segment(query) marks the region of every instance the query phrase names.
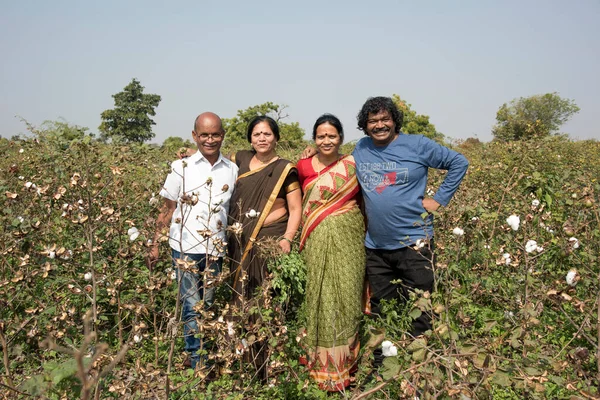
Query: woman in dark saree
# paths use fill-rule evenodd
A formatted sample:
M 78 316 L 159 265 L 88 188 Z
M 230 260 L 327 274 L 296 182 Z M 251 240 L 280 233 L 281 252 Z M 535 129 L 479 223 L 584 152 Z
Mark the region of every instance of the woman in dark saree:
M 280 138 L 278 124 L 269 116 L 259 116 L 250 122 L 246 135 L 254 150 L 249 151 L 239 151 L 232 159 L 239 167 L 238 179 L 230 203 L 230 211 L 229 228 L 231 232 L 228 243 L 231 268 L 234 277 L 233 288 L 233 305 L 240 307 L 252 298 L 267 274 L 267 258 L 264 254 L 263 244 L 276 241 L 283 253 L 289 253 L 301 219 L 301 192 L 296 169 L 292 163 L 277 156 L 275 149 L 277 142 Z M 259 376 L 264 379 L 266 375 L 266 352 L 260 349 L 261 343 L 250 347 L 249 358 L 259 372 Z

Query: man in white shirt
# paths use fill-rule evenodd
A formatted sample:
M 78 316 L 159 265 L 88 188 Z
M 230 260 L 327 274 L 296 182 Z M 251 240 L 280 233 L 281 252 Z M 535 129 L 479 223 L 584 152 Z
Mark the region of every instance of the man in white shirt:
M 176 268 L 184 325 L 185 349 L 189 356 L 187 365 L 194 369 L 199 360 L 200 340 L 196 335 L 198 331 L 197 321 L 198 314 L 193 307 L 200 301 L 204 301 L 205 308 L 211 306 L 214 299 L 214 287 L 207 288 L 202 278 L 206 275 L 215 276 L 220 272 L 226 248 L 226 232 L 230 198 L 237 178 L 238 168 L 236 164 L 223 157 L 220 150 L 225 135 L 220 118 L 215 113 L 205 112 L 196 118 L 192 135 L 199 151 L 186 159 L 173 161 L 171 170 L 160 193 L 164 200 L 157 222 L 155 237 L 149 256 L 150 265 L 154 264 L 158 258 L 158 240 L 169 223 L 169 242 L 172 253 L 173 264 Z M 204 274 L 208 260 L 208 272 Z

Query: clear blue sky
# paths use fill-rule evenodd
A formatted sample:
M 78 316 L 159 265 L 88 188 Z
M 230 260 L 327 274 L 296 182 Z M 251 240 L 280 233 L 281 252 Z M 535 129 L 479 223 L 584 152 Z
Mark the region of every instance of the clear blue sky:
M 600 0 L 552 1 L 363 1 L 200 1 L 0 1 L 0 135 L 7 137 L 26 131 L 16 114 L 35 124 L 61 118 L 97 133 L 101 111 L 113 107 L 113 96 L 136 76 L 148 92 L 163 96 L 155 118 L 156 143 L 170 136 L 189 137 L 196 114 L 211 110 L 224 117 L 233 117 L 237 110 L 268 101 L 289 105 L 289 121 L 297 121 L 309 133 L 316 118 L 326 111 L 340 116 L 350 140 L 363 136 L 356 128 L 356 114 L 368 96 L 400 94 L 419 113 L 429 115 L 439 131 L 455 139 L 475 137 L 488 142 L 498 107 L 516 97 L 553 92 L 576 101 L 582 110 L 562 129 L 576 139 L 600 139 L 597 119 L 600 97 Z

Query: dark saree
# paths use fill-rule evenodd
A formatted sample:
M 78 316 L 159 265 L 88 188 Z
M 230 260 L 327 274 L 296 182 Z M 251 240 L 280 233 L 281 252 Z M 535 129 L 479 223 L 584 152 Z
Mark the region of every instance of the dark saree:
M 262 167 L 251 171 L 249 167 L 249 163 L 254 155 L 253 151 L 240 151 L 232 159 L 239 167 L 238 177 L 230 204 L 230 213 L 229 224 L 231 232 L 228 239 L 228 253 L 231 260 L 231 268 L 234 278 L 233 285 L 233 304 L 239 307 L 246 301 L 252 298 L 257 288 L 262 284 L 267 272 L 267 260 L 261 247 L 262 243 L 267 239 L 272 238 L 277 239 L 285 234 L 288 220 L 288 215 L 267 225 L 263 224 L 269 214 L 277 198 L 286 198 L 286 194 L 294 190 L 300 190 L 296 169 L 293 164 L 286 160 L 280 159 Z M 261 378 L 266 377 L 266 352 L 253 347 L 251 349 L 250 359 L 260 373 Z

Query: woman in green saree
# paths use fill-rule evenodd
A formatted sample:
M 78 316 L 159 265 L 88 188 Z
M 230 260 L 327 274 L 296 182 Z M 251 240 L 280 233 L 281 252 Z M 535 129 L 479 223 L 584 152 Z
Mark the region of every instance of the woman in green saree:
M 356 175 L 356 166 L 352 155 L 339 155 L 339 149 L 343 140 L 343 128 L 338 118 L 329 113 L 317 118 L 313 131 L 313 138 L 319 151 L 316 156 L 298 161 L 297 167 L 303 191 L 302 230 L 300 247 L 307 266 L 307 277 L 305 305 L 307 320 L 303 345 L 308 355 L 300 360 L 310 369 L 310 373 L 322 389 L 332 391 L 342 390 L 350 384 L 360 347 L 358 330 L 362 312 L 361 303 L 365 270 L 364 233 L 364 220 L 357 204 L 359 197 L 359 187 Z

